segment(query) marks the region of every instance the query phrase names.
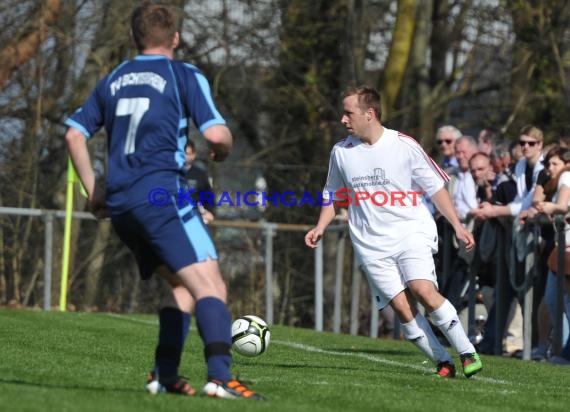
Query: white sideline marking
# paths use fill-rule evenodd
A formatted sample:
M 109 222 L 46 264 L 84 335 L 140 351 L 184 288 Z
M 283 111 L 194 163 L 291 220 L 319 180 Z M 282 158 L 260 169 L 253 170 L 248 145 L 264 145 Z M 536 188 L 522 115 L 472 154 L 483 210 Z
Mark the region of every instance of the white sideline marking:
M 375 362 L 384 364 L 412 369 L 424 372 L 432 372 L 432 369 L 413 364 L 400 362 L 387 359 L 381 357 L 360 352 L 345 352 L 325 350 L 313 346 L 287 341 L 275 340 L 271 340 L 271 342 L 292 348 L 311 352 L 337 356 L 352 356 L 361 358 Z M 491 383 L 500 384 L 509 384 L 510 382 L 502 380 L 476 375 L 477 376 L 470 379 Z
M 311 352 L 337 356 L 353 356 L 379 363 L 411 369 L 417 370 L 423 372 L 433 372 L 432 368 L 428 368 L 413 364 L 400 362 L 387 359 L 381 357 L 360 352 L 349 352 L 331 351 L 300 343 L 272 339 L 270 344 L 276 344 L 290 347 L 290 348 L 302 350 L 307 352 Z M 158 322 L 130 317 L 128 316 L 111 313 L 106 313 L 106 315 L 114 318 L 147 325 L 158 326 Z M 511 382 L 478 375 L 470 379 L 475 380 L 498 384 L 510 384 Z
M 127 320 L 136 323 L 140 323 L 148 325 L 157 326 L 158 326 L 158 321 L 156 320 L 153 321 L 149 320 L 140 319 L 127 316 L 113 313 L 105 313 L 107 316 L 123 320 Z

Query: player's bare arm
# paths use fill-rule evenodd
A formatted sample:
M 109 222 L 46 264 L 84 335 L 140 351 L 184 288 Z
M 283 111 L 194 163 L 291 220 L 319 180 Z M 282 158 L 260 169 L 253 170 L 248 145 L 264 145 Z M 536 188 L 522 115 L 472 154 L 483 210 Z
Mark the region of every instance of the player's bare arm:
M 456 212 L 448 192 L 445 188 L 442 188 L 431 197 L 432 201 L 440 212 L 449 222 L 454 228 L 457 239 L 465 244 L 466 251 L 470 251 L 475 247 L 475 242 L 472 234 L 466 229 L 462 225 Z
M 305 237 L 305 242 L 307 246 L 312 248 L 316 248 L 318 242 L 322 237 L 326 228 L 333 220 L 337 214 L 338 208 L 333 201 L 332 203 L 321 208 L 320 215 L 316 226 L 312 229 L 308 231 Z
M 233 145 L 233 138 L 229 128 L 224 125 L 213 125 L 204 131 L 203 134 L 208 143 L 210 151 L 210 158 L 215 161 L 223 161 L 229 154 Z
M 70 156 L 76 171 L 84 187 L 88 194 L 90 201 L 95 191 L 95 177 L 91 163 L 90 156 L 87 147 L 87 142 L 85 136 L 77 129 L 70 127 L 65 136 Z
M 85 136 L 77 129 L 72 127 L 68 129 L 65 137 L 72 162 L 81 182 L 87 193 L 89 202 L 94 215 L 99 218 L 106 217 L 107 215 L 104 192 L 96 186 L 95 179 L 95 175 L 93 170 Z

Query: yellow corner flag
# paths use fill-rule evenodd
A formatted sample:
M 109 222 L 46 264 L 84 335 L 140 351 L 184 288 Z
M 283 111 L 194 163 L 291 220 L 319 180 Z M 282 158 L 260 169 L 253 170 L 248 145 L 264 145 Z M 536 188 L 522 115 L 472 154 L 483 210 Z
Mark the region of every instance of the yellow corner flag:
M 67 170 L 66 206 L 65 224 L 63 244 L 62 261 L 62 268 L 60 294 L 60 311 L 66 311 L 67 301 L 68 274 L 69 268 L 70 247 L 71 235 L 71 230 L 73 207 L 73 191 L 75 182 L 80 184 L 81 194 L 86 197 L 87 194 L 75 170 L 70 157 L 68 155 Z

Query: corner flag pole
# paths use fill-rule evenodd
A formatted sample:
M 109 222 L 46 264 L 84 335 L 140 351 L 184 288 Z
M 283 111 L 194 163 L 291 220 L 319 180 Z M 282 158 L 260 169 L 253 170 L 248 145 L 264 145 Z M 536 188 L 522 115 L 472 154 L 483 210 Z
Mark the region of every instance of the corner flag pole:
M 67 304 L 68 273 L 69 269 L 70 246 L 71 236 L 71 230 L 73 206 L 74 183 L 80 182 L 78 178 L 70 158 L 68 155 L 67 170 L 66 206 L 65 223 L 63 244 L 62 261 L 61 286 L 60 289 L 60 311 L 65 313 Z

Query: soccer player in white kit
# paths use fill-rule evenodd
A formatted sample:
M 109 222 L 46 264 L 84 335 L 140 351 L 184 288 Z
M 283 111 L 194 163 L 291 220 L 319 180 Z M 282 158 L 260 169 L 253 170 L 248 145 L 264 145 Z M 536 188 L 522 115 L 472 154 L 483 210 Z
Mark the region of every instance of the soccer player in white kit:
M 423 200 L 423 193 L 430 197 L 433 203 L 454 228 L 456 237 L 470 251 L 476 246 L 473 237 L 461 224 L 444 184 L 448 177 L 412 138 L 397 131 L 384 128 L 381 123 L 381 102 L 379 93 L 371 88 L 363 86 L 348 89 L 344 94 L 342 123 L 351 134 L 334 146 L 331 153 L 328 176 L 322 199 L 331 199 L 335 202 L 323 202 L 317 225 L 306 234 L 305 243 L 313 249 L 334 217 L 339 206 L 348 206 L 350 236 L 361 267 L 366 275 L 379 310 L 390 304 L 399 318 L 406 338 L 417 346 L 437 367 L 436 377 L 450 378 L 455 376 L 455 366 L 452 358 L 435 336 L 428 321 L 417 309 L 417 301 L 423 306 L 434 324 L 438 327 L 459 355 L 465 376 L 470 377 L 482 370 L 482 361 L 468 338 L 451 303 L 438 292 L 433 254 L 437 251 L 437 232 L 435 223 Z

